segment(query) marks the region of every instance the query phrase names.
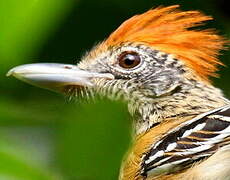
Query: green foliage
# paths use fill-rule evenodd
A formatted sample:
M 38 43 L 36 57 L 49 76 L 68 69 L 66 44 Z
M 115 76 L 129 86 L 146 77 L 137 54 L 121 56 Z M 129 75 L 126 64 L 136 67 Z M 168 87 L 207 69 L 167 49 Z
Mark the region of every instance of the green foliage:
M 95 43 L 101 41 L 113 31 L 120 23 L 134 14 L 143 12 L 148 9 L 161 5 L 181 4 L 183 9 L 199 9 L 216 18 L 214 22 L 208 23 L 208 27 L 219 29 L 221 34 L 230 35 L 229 13 L 220 5 L 221 1 L 211 0 L 204 1 L 170 0 L 147 1 L 133 0 L 113 0 L 109 1 L 101 0 L 94 1 L 89 0 L 0 0 L 0 7 L 0 180 L 103 180 L 113 180 L 117 179 L 121 161 L 130 143 L 131 121 L 125 105 L 119 102 L 113 102 L 106 100 L 98 100 L 88 103 L 69 100 L 60 95 L 30 86 L 19 81 L 5 76 L 7 70 L 17 65 L 34 62 L 52 62 L 75 63 L 76 56 L 79 60 L 81 55 Z M 230 87 L 228 81 L 230 70 L 222 67 L 221 78 L 214 81 L 229 97 Z M 225 55 L 221 57 L 224 63 L 228 64 L 230 54 L 225 52 Z
M 30 147 L 21 147 L 21 145 L 9 138 L 5 138 L 3 134 L 0 134 L 1 139 L 0 144 L 0 179 L 3 180 L 35 180 L 50 180 L 61 179 L 54 176 L 54 173 L 52 174 L 39 164 L 37 162 L 35 157 L 33 157 L 35 153 L 34 154 L 25 150 Z

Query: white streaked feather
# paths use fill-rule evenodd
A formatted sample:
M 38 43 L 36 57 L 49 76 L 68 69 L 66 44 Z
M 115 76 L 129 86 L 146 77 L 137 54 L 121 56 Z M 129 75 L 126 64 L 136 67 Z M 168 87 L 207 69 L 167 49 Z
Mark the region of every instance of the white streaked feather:
M 177 161 L 173 161 L 175 162 L 165 164 L 159 167 L 153 168 L 155 169 L 150 170 L 147 172 L 147 176 L 154 176 L 152 175 L 156 176 L 157 175 L 165 172 L 166 173 L 169 171 L 178 164 L 179 164 L 186 161 L 190 159 L 191 158 L 187 158 L 183 159 Z
M 229 126 L 223 130 L 218 132 L 218 133 L 223 134 L 228 133 L 226 134 L 230 134 L 230 126 Z
M 157 152 L 153 155 L 149 157 L 150 158 L 144 161 L 148 168 L 154 168 L 146 172 L 148 176 L 151 175 L 155 175 L 170 171 L 177 165 L 189 160 L 196 159 L 202 157 L 206 157 L 212 155 L 213 151 L 203 153 L 202 152 L 208 150 L 213 147 L 214 147 L 214 145 L 219 143 L 223 141 L 224 139 L 230 135 L 230 127 L 226 127 L 226 128 L 220 131 L 214 131 L 213 133 L 214 135 L 216 132 L 216 136 L 211 138 L 201 138 L 205 140 L 206 141 L 201 141 L 197 140 L 197 142 L 193 142 L 190 144 L 197 145 L 199 146 L 192 148 L 187 148 L 186 150 L 186 143 L 184 147 L 185 148 L 180 149 L 180 152 L 172 152 L 172 155 L 166 156 L 168 157 L 163 157 L 165 152 L 170 152 L 174 150 L 177 146 L 177 142 L 172 142 L 165 147 L 164 146 L 164 150 L 161 150 Z M 175 128 L 169 131 L 164 137 L 179 130 L 184 127 L 193 123 L 205 117 L 210 119 L 213 118 L 228 122 L 230 122 L 230 117 L 225 116 L 221 115 L 218 115 L 218 112 L 223 112 L 230 109 L 230 105 L 227 105 L 199 115 L 192 119 L 181 124 Z M 177 138 L 175 136 L 175 141 L 180 141 L 181 138 L 184 138 L 190 135 L 191 133 L 196 132 L 201 130 L 205 127 L 207 123 L 205 122 L 206 118 L 202 123 L 198 124 L 192 129 L 186 130 L 181 137 Z M 179 159 L 172 162 L 167 162 L 169 163 L 165 162 L 174 156 L 182 156 Z M 163 137 L 162 139 L 153 145 L 152 146 L 153 149 L 158 148 L 158 146 L 164 141 Z M 164 158 L 160 160 L 152 165 L 147 165 L 152 162 L 157 158 L 160 157 Z M 188 155 L 192 155 L 192 157 L 184 157 L 183 159 L 183 156 L 187 156 Z M 196 154 L 200 152 L 202 154 Z
M 224 107 L 220 112 L 222 112 L 226 111 L 230 109 L 230 106 L 226 106 L 228 107 Z
M 169 144 L 166 149 L 166 152 L 171 151 L 176 148 L 177 144 L 176 142 Z
M 219 108 L 215 109 L 211 111 L 209 111 L 205 113 L 203 113 L 199 115 L 194 118 L 192 118 L 192 119 L 180 124 L 178 127 L 168 132 L 167 134 L 169 134 L 175 131 L 176 131 L 182 127 L 190 124 L 200 119 L 204 118 L 204 117 L 216 112 L 217 112 L 223 109 L 224 108 L 230 108 L 230 105 L 225 105 L 227 106 L 223 106 Z
M 198 131 L 202 129 L 203 129 L 203 127 L 207 124 L 205 123 L 201 123 L 203 124 L 198 124 L 195 128 L 185 131 L 183 135 L 182 134 L 182 138 L 183 138 L 190 135 L 192 133 L 196 131 Z
M 173 157 L 168 157 L 166 158 L 165 158 L 161 160 L 156 163 L 155 164 L 156 167 L 157 165 L 162 163 L 170 159 L 171 158 Z
M 230 117 L 226 116 L 218 115 L 211 115 L 207 117 L 212 118 L 219 119 L 225 121 L 230 122 Z
M 164 151 L 162 150 L 160 151 L 159 151 L 155 154 L 154 155 L 149 157 L 149 159 L 144 162 L 147 164 L 148 164 L 154 160 L 154 159 L 163 155 L 164 153 Z
M 203 145 L 198 147 L 187 149 L 185 150 L 187 151 L 179 152 L 174 152 L 173 154 L 180 156 L 189 155 L 199 152 L 210 149 L 213 145 L 211 144 L 212 145 L 208 144 L 205 144 L 207 145 Z

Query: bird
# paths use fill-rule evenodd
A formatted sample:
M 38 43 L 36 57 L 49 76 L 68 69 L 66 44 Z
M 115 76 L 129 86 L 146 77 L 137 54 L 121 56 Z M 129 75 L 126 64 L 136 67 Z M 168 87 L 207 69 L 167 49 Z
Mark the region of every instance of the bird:
M 40 63 L 21 65 L 11 69 L 7 75 L 11 75 L 30 84 L 69 95 L 87 98 L 92 98 L 98 95 L 114 100 L 121 100 L 126 103 L 129 111 L 133 118 L 133 136 L 132 144 L 123 160 L 120 170 L 119 180 L 230 180 L 230 101 L 226 98 L 221 90 L 213 85 L 210 77 L 218 77 L 218 67 L 224 65 L 219 59 L 220 51 L 226 49 L 229 40 L 219 35 L 214 29 L 199 29 L 205 22 L 213 19 L 212 17 L 195 10 L 185 11 L 181 10 L 179 5 L 172 5 L 153 8 L 141 14 L 135 15 L 124 22 L 103 41 L 96 45 L 84 56 L 78 64 Z

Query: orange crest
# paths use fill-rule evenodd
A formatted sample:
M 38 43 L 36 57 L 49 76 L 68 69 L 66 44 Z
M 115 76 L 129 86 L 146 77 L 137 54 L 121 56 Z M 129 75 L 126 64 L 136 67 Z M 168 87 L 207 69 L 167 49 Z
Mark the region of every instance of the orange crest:
M 164 7 L 160 7 L 148 11 L 142 14 L 134 16 L 126 21 L 115 31 L 108 38 L 103 44 L 107 46 L 116 46 L 126 42 L 139 42 L 147 45 L 155 49 L 174 55 L 178 59 L 184 61 L 186 65 L 198 74 L 202 79 L 207 80 L 209 76 L 216 76 L 215 72 L 217 71 L 217 65 L 223 65 L 217 58 L 219 52 L 223 47 L 226 42 L 224 38 L 216 34 L 214 30 L 196 30 L 193 28 L 202 24 L 202 22 L 213 19 L 212 17 L 203 15 L 203 14 L 197 11 L 187 11 L 185 12 L 178 10 L 179 5 L 173 5 L 175 6 Z

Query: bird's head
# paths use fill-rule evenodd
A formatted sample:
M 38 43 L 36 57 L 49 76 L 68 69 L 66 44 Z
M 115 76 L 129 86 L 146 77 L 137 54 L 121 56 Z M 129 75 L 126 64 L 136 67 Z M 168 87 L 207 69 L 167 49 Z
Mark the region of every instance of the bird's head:
M 130 111 L 135 114 L 142 116 L 143 119 L 148 119 L 150 115 L 156 113 L 152 104 L 167 97 L 182 93 L 184 89 L 189 89 L 196 85 L 197 80 L 209 85 L 208 77 L 213 75 L 217 69 L 216 66 L 220 63 L 217 58 L 218 52 L 222 49 L 225 42 L 223 38 L 219 36 L 212 30 L 195 30 L 194 27 L 199 25 L 204 21 L 212 19 L 197 11 L 189 11 L 183 12 L 179 10 L 177 5 L 166 7 L 160 7 L 135 16 L 126 21 L 104 41 L 96 46 L 88 53 L 84 56 L 78 65 L 46 64 L 33 64 L 20 66 L 12 69 L 9 73 L 20 79 L 32 84 L 43 87 L 73 94 L 80 94 L 84 95 L 97 93 L 113 99 L 123 99 L 128 102 Z

